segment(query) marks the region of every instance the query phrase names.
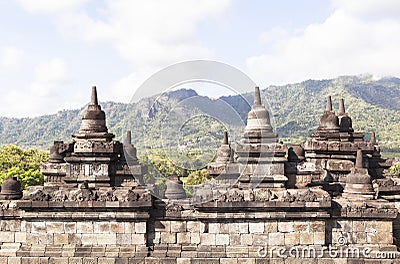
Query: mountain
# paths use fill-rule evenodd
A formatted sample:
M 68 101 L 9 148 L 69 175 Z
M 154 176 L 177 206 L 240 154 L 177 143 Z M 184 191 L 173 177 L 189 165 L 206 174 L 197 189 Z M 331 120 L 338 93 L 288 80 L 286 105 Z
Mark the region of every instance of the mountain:
M 327 94 L 332 96 L 334 110 L 338 109 L 339 98 L 345 98 L 346 111 L 352 117 L 354 130 L 365 132 L 368 140 L 371 132 L 375 131 L 383 152 L 389 155 L 400 151 L 400 79 L 392 77 L 375 80 L 370 76 L 345 76 L 327 80 L 309 80 L 299 83 L 280 86 L 270 86 L 261 91 L 271 116 L 271 120 L 282 141 L 289 143 L 300 143 L 318 127 L 320 114 L 324 111 Z M 228 129 L 233 132 L 232 138 L 237 139 L 242 132 L 252 100 L 252 92 L 239 95 L 222 97 L 215 99 L 199 95 L 192 89 L 182 89 L 157 96 L 142 99 L 136 103 L 129 104 L 110 102 L 101 102 L 102 109 L 106 112 L 109 131 L 115 134 L 117 140 L 122 140 L 122 133 L 128 128 L 132 130 L 132 137 L 139 150 L 154 147 L 200 144 L 205 144 L 212 148 L 219 144 L 223 130 Z M 79 130 L 81 114 L 86 106 L 78 110 L 64 110 L 52 115 L 48 115 L 32 118 L 10 118 L 0 117 L 0 144 L 15 144 L 24 148 L 35 147 L 47 150 L 54 140 L 71 140 L 70 135 Z M 200 141 L 205 134 L 208 139 L 204 142 Z

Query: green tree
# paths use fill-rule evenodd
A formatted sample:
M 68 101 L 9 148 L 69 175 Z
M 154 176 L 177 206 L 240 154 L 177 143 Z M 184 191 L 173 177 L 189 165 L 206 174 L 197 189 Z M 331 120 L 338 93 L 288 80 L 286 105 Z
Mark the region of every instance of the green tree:
M 398 162 L 393 163 L 391 167 L 389 169 L 390 174 L 393 176 L 395 176 L 400 177 L 400 161 L 396 161 Z
M 185 181 L 186 184 L 189 185 L 189 186 L 202 184 L 208 181 L 212 178 L 209 174 L 207 169 L 204 168 L 204 169 L 193 171 L 190 173 L 189 174 Z
M 14 145 L 5 145 L 0 148 L 0 185 L 3 181 L 3 180 L 9 176 L 13 176 L 18 178 L 21 182 L 21 186 L 24 191 L 28 186 L 43 184 L 44 178 L 43 174 L 40 173 L 40 165 L 48 160 L 49 154 L 46 152 L 36 149 L 31 149 L 25 150 L 18 147 Z

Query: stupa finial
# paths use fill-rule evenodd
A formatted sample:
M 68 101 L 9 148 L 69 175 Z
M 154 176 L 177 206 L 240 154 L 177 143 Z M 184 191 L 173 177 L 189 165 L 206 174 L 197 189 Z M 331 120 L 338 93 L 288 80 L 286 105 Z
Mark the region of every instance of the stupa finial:
M 228 132 L 226 131 L 224 131 L 224 136 L 222 145 L 223 144 L 226 144 L 224 145 L 228 144 Z
M 362 156 L 362 151 L 363 150 L 359 149 L 358 148 L 357 153 L 355 167 L 358 168 L 363 168 L 362 161 L 363 157 Z
M 126 145 L 131 145 L 131 132 L 129 129 L 126 133 L 125 144 Z
M 342 97 L 339 102 L 339 108 L 338 115 L 344 115 L 345 113 L 345 109 L 344 100 Z
M 371 137 L 371 138 L 370 142 L 374 144 L 376 144 L 377 143 L 376 138 L 375 132 L 372 132 Z
M 253 105 L 261 105 L 261 101 L 260 90 L 258 86 L 255 87 L 254 97 L 254 101 Z
M 326 107 L 326 111 L 332 111 L 332 103 L 331 96 L 328 96 L 327 101 Z
M 91 99 L 91 103 L 89 104 L 94 105 L 98 105 L 97 92 L 96 86 L 92 86 Z

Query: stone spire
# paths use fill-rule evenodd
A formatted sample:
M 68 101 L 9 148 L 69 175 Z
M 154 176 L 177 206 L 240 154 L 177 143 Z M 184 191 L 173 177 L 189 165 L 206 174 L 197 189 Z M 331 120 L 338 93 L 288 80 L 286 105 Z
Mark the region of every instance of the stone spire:
M 257 105 L 261 105 L 261 99 L 259 87 L 257 87 L 259 86 L 255 87 L 254 97 L 253 106 L 255 105 L 259 106 Z
M 132 145 L 131 140 L 131 130 L 127 131 L 125 139 L 123 146 L 124 151 L 125 159 L 129 165 L 137 165 L 138 163 L 137 155 L 137 151 L 135 147 Z
M 326 106 L 326 111 L 327 111 L 331 112 L 332 110 L 332 103 L 331 96 L 328 96 Z
M 332 110 L 332 105 L 331 96 L 328 96 L 326 105 L 326 109 L 323 114 L 320 118 L 320 125 L 318 128 L 319 131 L 335 132 L 339 131 L 340 127 L 339 126 L 339 120 L 338 118 Z
M 363 168 L 362 161 L 362 151 L 363 150 L 359 149 L 357 151 L 356 159 L 355 168 Z
M 339 109 L 338 113 L 339 117 L 340 115 L 344 115 L 345 113 L 345 109 L 344 100 L 342 97 L 339 102 Z
M 228 144 L 228 132 L 226 131 L 224 131 L 224 136 L 222 145 L 223 144 L 226 144 L 224 145 Z
M 131 142 L 131 132 L 129 129 L 126 134 L 125 140 L 124 144 L 127 145 L 132 145 Z
M 89 104 L 94 105 L 98 105 L 97 92 L 96 86 L 92 86 L 91 101 L 91 103 Z
M 107 133 L 108 130 L 106 126 L 106 120 L 104 111 L 101 110 L 101 106 L 98 103 L 96 86 L 93 86 L 91 93 L 91 101 L 88 106 L 88 107 L 84 112 L 82 116 L 82 122 L 79 131 L 80 135 L 81 134 L 102 133 L 103 132 Z
M 376 144 L 377 143 L 376 138 L 375 132 L 372 132 L 370 141 L 372 144 Z

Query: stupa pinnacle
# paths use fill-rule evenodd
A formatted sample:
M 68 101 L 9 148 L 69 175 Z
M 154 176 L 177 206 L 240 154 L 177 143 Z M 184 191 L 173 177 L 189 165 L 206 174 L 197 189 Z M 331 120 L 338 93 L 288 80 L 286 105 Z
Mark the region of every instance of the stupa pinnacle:
M 261 99 L 259 87 L 255 87 L 254 98 L 254 102 L 252 107 L 249 113 L 248 114 L 247 124 L 245 130 L 245 132 L 263 133 L 270 133 L 273 131 L 272 127 L 270 123 L 270 119 L 269 114 L 264 105 L 261 104 Z
M 332 110 L 332 105 L 331 96 L 328 96 L 327 100 L 326 109 L 322 116 L 320 118 L 320 125 L 318 128 L 318 130 L 323 131 L 332 131 L 332 132 L 340 130 L 339 129 L 339 122 L 338 118 Z
M 92 87 L 91 97 L 91 101 L 88 106 L 88 107 L 84 112 L 82 116 L 82 121 L 81 126 L 79 130 L 79 133 L 84 134 L 108 132 L 108 130 L 106 126 L 106 120 L 104 111 L 101 110 L 101 106 L 98 103 L 97 93 L 96 86 Z

